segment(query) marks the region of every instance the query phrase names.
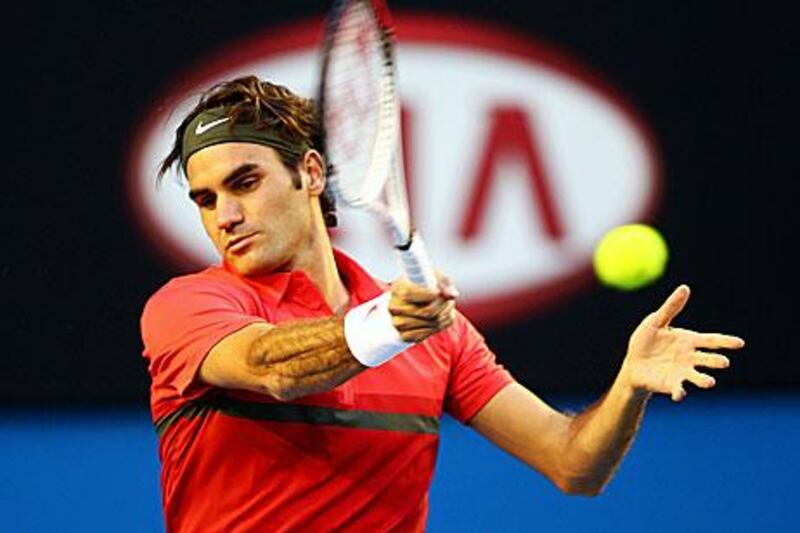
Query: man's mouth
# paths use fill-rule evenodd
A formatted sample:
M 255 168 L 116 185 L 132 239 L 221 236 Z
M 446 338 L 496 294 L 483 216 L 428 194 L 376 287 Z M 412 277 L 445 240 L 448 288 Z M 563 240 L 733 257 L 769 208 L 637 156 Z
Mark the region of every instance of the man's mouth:
M 257 235 L 257 233 L 253 233 L 245 235 L 236 237 L 230 240 L 226 245 L 226 249 L 228 252 L 235 253 L 239 252 L 243 250 L 249 246 Z

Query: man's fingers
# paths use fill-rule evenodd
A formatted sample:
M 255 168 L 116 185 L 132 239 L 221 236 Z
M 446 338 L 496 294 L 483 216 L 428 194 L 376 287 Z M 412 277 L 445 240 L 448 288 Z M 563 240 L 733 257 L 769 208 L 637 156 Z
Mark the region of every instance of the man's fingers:
M 675 402 L 679 402 L 683 400 L 686 396 L 686 392 L 681 384 L 677 384 L 673 389 L 671 395 L 671 399 Z
M 398 281 L 392 285 L 392 296 L 404 302 L 420 305 L 424 305 L 433 301 L 439 298 L 439 289 L 432 289 L 419 285 L 414 284 L 407 280 L 403 279 Z
M 455 307 L 455 302 L 452 300 L 437 299 L 424 306 L 419 306 L 407 303 L 401 301 L 397 302 L 390 302 L 389 310 L 392 315 L 414 318 L 425 320 L 431 319 L 442 313 L 452 311 Z
M 445 299 L 453 299 L 457 298 L 460 294 L 452 282 L 448 277 L 444 275 L 440 272 L 437 272 L 438 289 L 441 297 Z
M 709 389 L 715 386 L 716 382 L 713 377 L 695 370 L 691 370 L 686 377 L 685 380 L 702 389 Z M 686 397 L 687 393 L 683 385 L 683 379 L 682 381 L 674 384 L 671 391 L 671 399 L 676 402 L 680 402 Z
M 394 315 L 392 319 L 393 324 L 398 331 L 408 331 L 418 329 L 438 330 L 446 328 L 453 323 L 454 317 L 450 314 L 446 313 L 442 313 L 430 318 L 421 318 L 400 316 Z
M 439 298 L 438 292 L 421 286 L 412 286 L 408 288 L 399 296 L 405 302 L 421 305 L 427 304 Z
M 696 386 L 704 389 L 708 389 L 713 387 L 717 383 L 713 377 L 695 370 L 691 370 L 686 379 Z
M 678 287 L 673 292 L 655 313 L 656 327 L 667 327 L 671 322 L 683 309 L 688 301 L 690 294 L 690 290 L 688 286 L 684 284 Z
M 696 355 L 694 365 L 714 369 L 722 369 L 730 367 L 730 360 L 725 356 L 718 354 L 696 351 Z
M 403 340 L 407 342 L 420 342 L 430 336 L 450 326 L 455 318 L 455 298 L 459 295 L 448 278 L 437 272 L 438 288 L 432 289 L 411 283 L 408 279 L 400 279 L 392 285 L 392 296 L 389 303 L 389 310 L 392 316 L 392 322 Z
M 457 298 L 460 294 L 450 279 L 441 273 L 436 272 L 437 284 L 436 288 L 431 288 L 415 284 L 405 278 L 400 279 L 393 283 L 391 288 L 393 296 L 401 300 L 418 305 L 424 305 L 436 299 L 453 300 Z
M 406 341 L 417 342 L 431 335 L 448 327 L 454 322 L 456 314 L 455 309 L 455 302 L 451 300 L 441 300 L 439 305 L 433 305 L 426 308 L 431 313 L 420 314 L 420 309 L 413 306 L 407 306 L 400 308 L 390 309 L 393 325 L 401 334 L 401 338 Z
M 393 287 L 392 292 L 393 296 L 402 301 L 418 305 L 425 305 L 437 299 L 446 300 L 454 300 L 459 296 L 459 292 L 451 285 L 440 286 L 435 289 L 409 284 L 402 287 Z
M 405 331 L 400 331 L 400 337 L 404 342 L 417 343 L 421 342 L 431 335 L 431 330 L 428 328 L 422 328 L 420 329 L 416 329 Z
M 392 320 L 393 325 L 399 332 L 416 330 L 417 329 L 432 329 L 436 327 L 438 323 L 435 319 L 422 319 L 414 317 L 401 316 L 393 315 Z
M 420 342 L 431 336 L 432 334 L 436 333 L 442 329 L 447 326 L 433 330 L 428 327 L 405 330 L 399 332 L 402 340 L 406 342 Z
M 688 332 L 691 334 L 693 342 L 695 346 L 708 349 L 737 349 L 741 348 L 745 345 L 745 341 L 739 337 L 731 335 L 716 333 L 708 333 Z

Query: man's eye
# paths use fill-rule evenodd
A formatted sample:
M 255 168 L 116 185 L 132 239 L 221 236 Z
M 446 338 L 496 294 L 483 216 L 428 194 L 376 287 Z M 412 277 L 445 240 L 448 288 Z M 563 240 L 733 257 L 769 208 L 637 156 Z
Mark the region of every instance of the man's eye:
M 213 207 L 215 199 L 212 195 L 205 195 L 195 198 L 195 202 L 199 207 L 207 209 Z
M 255 188 L 259 181 L 257 177 L 252 177 L 248 178 L 245 178 L 238 181 L 236 185 L 237 189 L 246 191 L 251 190 Z

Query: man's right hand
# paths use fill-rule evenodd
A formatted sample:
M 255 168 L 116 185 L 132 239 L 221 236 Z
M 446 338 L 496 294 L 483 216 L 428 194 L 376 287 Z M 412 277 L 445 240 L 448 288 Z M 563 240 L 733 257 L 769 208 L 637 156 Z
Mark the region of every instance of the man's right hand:
M 407 279 L 403 278 L 393 283 L 391 287 L 391 298 L 389 304 L 389 309 L 394 327 L 397 329 L 403 341 L 417 343 L 436 333 L 443 330 L 452 324 L 456 316 L 455 305 L 455 299 L 459 294 L 448 278 L 437 274 L 438 282 L 437 288 L 433 289 L 414 284 Z

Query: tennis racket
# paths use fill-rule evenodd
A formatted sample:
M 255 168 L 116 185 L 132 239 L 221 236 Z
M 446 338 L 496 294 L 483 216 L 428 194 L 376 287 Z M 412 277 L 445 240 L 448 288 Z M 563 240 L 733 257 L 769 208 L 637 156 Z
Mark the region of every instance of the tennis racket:
M 414 283 L 435 289 L 437 282 L 425 245 L 410 221 L 402 156 L 400 114 L 392 23 L 386 4 L 382 1 L 336 0 L 327 21 L 323 43 L 322 68 L 318 98 L 321 110 L 322 132 L 322 147 L 332 170 L 328 177 L 328 184 L 337 200 L 346 206 L 375 213 L 388 228 L 407 277 Z

